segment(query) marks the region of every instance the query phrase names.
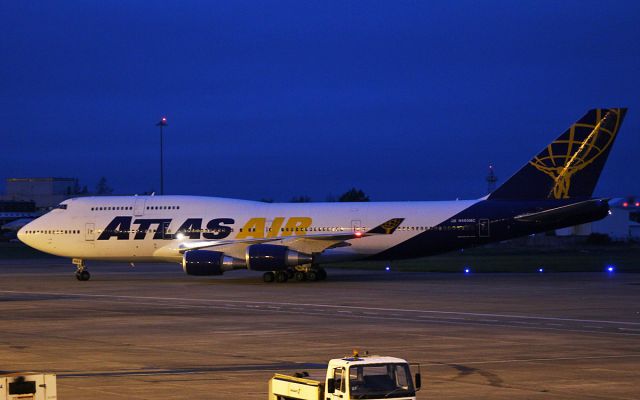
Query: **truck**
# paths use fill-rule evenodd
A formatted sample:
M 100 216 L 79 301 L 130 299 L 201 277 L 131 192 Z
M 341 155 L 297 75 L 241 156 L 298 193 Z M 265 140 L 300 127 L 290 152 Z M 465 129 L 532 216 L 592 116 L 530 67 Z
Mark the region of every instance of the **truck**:
M 269 381 L 269 400 L 318 400 L 383 399 L 416 400 L 416 392 L 421 388 L 421 379 L 420 368 L 418 364 L 413 365 L 414 370 L 418 370 L 412 378 L 410 364 L 403 359 L 394 357 L 367 355 L 361 356 L 356 351 L 352 356 L 329 360 L 325 376 L 315 379 L 306 372 L 289 375 L 276 373 Z
M 56 375 L 50 373 L 20 372 L 0 376 L 0 400 L 57 400 L 57 394 Z

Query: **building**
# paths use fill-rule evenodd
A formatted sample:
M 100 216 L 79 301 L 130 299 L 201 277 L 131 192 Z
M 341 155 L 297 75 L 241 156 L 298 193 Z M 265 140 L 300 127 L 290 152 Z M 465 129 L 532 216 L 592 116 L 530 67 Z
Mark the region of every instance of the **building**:
M 636 201 L 636 197 L 633 196 L 625 198 L 615 198 L 609 201 L 610 209 L 610 214 L 602 220 L 567 228 L 561 229 L 555 233 L 559 236 L 587 236 L 593 233 L 604 234 L 608 235 L 611 239 L 617 241 L 640 240 L 640 199 Z
M 24 201 L 0 200 L 0 241 L 10 240 L 15 238 L 15 233 L 20 227 L 41 215 L 43 213 L 36 210 L 35 203 L 32 201 Z
M 6 195 L 0 196 L 0 200 L 11 201 L 21 201 L 34 202 L 37 210 L 44 210 L 52 208 L 64 200 L 71 197 L 77 196 L 79 189 L 78 179 L 74 178 L 66 178 L 46 177 L 42 178 L 6 178 Z

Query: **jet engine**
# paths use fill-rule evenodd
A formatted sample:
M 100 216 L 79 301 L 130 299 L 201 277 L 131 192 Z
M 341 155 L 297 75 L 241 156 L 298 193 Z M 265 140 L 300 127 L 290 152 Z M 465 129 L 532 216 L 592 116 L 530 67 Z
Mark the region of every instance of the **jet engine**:
M 283 270 L 287 268 L 299 265 L 308 264 L 312 262 L 312 256 L 308 254 L 292 250 L 285 246 L 262 244 L 257 244 L 247 247 L 246 254 L 246 262 L 248 269 L 259 271 L 276 271 Z
M 228 256 L 221 252 L 202 250 L 191 250 L 184 253 L 182 264 L 184 272 L 189 275 L 197 275 L 201 276 L 208 275 L 222 275 L 224 272 L 232 270 L 246 267 L 245 261 Z

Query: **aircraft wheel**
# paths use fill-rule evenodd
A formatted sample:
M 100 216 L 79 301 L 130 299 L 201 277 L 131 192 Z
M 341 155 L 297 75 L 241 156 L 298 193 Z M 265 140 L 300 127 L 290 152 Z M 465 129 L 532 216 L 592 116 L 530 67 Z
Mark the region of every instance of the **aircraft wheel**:
M 90 280 L 91 275 L 90 275 L 89 271 L 85 270 L 83 270 L 76 273 L 76 278 L 80 281 L 86 281 Z
M 278 271 L 277 273 L 276 271 L 275 277 L 276 281 L 280 283 L 287 282 L 288 278 L 288 272 L 286 271 Z
M 306 278 L 306 274 L 302 271 L 296 271 L 294 275 L 294 279 L 299 282 L 304 281 Z
M 285 271 L 288 279 L 293 279 L 295 274 L 295 271 L 291 268 L 290 268 Z
M 275 274 L 272 272 L 265 272 L 263 275 L 263 281 L 267 283 L 269 283 L 274 282 L 275 278 Z
M 318 275 L 316 271 L 312 270 L 311 270 L 307 272 L 306 275 L 307 280 L 312 281 L 317 281 L 318 279 Z

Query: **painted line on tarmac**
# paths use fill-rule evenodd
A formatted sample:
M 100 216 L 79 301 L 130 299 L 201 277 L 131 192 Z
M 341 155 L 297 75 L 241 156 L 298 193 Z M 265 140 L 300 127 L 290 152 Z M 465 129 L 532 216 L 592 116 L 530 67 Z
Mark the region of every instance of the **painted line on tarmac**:
M 236 300 L 224 299 L 202 299 L 171 297 L 119 295 L 73 293 L 39 292 L 16 291 L 0 290 L 0 293 L 30 295 L 40 295 L 93 298 L 125 299 L 134 300 L 151 300 L 197 302 L 254 305 L 264 305 L 272 307 L 277 306 L 292 306 L 299 307 L 304 306 L 328 309 L 344 309 L 370 311 L 405 312 L 427 314 L 471 316 L 478 317 L 511 318 L 515 319 L 553 321 L 608 324 L 617 325 L 621 325 L 640 326 L 640 322 L 600 320 L 535 316 L 511 314 L 477 313 L 469 312 L 429 310 L 407 309 L 355 306 L 338 305 L 311 303 L 273 302 L 261 301 Z
M 201 367 L 169 369 L 156 369 L 124 370 L 76 372 L 57 372 L 58 379 L 101 377 L 144 376 L 179 375 L 188 375 L 227 372 L 246 372 L 261 371 L 265 372 L 280 371 L 287 369 L 297 369 L 320 370 L 326 369 L 326 364 L 306 363 L 287 363 L 289 364 L 253 365 L 244 365 L 217 367 Z M 639 358 L 640 354 L 630 354 L 626 355 L 594 356 L 564 357 L 548 357 L 521 359 L 489 360 L 483 361 L 467 361 L 433 362 L 421 363 L 422 366 L 432 366 L 451 367 L 451 365 L 472 365 L 518 363 L 545 362 L 552 361 L 569 361 L 630 358 Z
M 457 325 L 476 325 L 486 327 L 499 327 L 519 329 L 529 329 L 566 332 L 589 333 L 605 335 L 628 336 L 640 336 L 640 331 L 636 333 L 623 331 L 619 328 L 615 329 L 613 327 L 606 331 L 600 330 L 589 330 L 586 326 L 574 327 L 568 326 L 564 328 L 550 327 L 545 324 L 528 323 L 522 326 L 522 322 L 504 320 L 497 323 L 489 323 L 479 320 L 467 318 L 461 319 L 433 316 L 428 319 L 423 318 L 417 319 L 409 315 L 405 316 L 397 316 L 381 314 L 372 315 L 345 313 L 339 310 L 334 314 L 327 314 L 325 310 L 309 308 L 304 311 L 297 311 L 293 308 L 280 308 L 276 309 L 268 307 L 253 308 L 247 306 L 211 304 L 207 305 L 148 302 L 122 303 L 120 299 L 99 298 L 93 303 L 112 303 L 117 302 L 123 304 L 134 305 L 159 306 L 176 309 L 193 309 L 239 311 L 252 311 L 257 310 L 279 314 L 303 315 L 317 317 L 341 317 L 350 319 L 400 321 L 405 322 L 425 322 L 444 325 L 450 324 Z
M 450 366 L 451 364 L 470 365 L 487 364 L 510 363 L 516 363 L 523 362 L 521 363 L 548 361 L 569 361 L 586 360 L 609 359 L 635 358 L 639 358 L 640 354 L 626 354 L 624 355 L 585 356 L 571 357 L 552 357 L 540 358 L 518 359 L 495 360 L 477 361 L 466 361 L 444 362 L 421 363 L 422 366 Z
M 276 371 L 302 369 L 327 369 L 327 364 L 307 363 L 278 363 L 276 364 L 231 365 L 225 366 L 184 368 L 168 369 L 150 369 L 111 371 L 68 372 L 60 372 L 55 375 L 60 378 L 79 378 L 101 376 L 99 377 L 120 376 L 142 376 L 165 375 L 181 375 L 211 373 L 230 372 Z

